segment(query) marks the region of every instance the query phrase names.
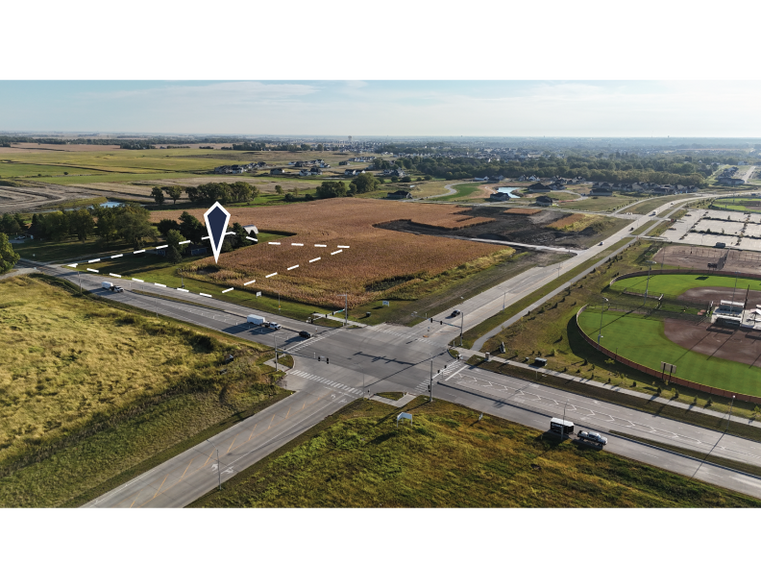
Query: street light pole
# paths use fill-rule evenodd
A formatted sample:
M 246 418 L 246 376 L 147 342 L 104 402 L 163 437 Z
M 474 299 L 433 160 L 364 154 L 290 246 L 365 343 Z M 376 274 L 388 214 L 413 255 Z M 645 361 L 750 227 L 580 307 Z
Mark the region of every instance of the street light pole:
M 216 452 L 217 465 L 218 477 L 218 490 L 221 491 L 221 470 L 219 462 L 219 453 L 218 449 L 211 441 L 207 439 L 206 441 L 210 443 L 215 448 Z
M 433 363 L 433 359 L 431 359 L 430 368 L 429 392 L 429 402 L 432 402 L 432 377 Z
M 463 330 L 464 324 L 464 313 L 461 313 L 461 323 L 460 342 L 460 347 L 462 347 Z
M 273 334 L 275 343 L 275 350 L 276 354 L 275 358 L 276 366 L 275 364 L 276 370 L 276 374 L 278 370 L 278 354 L 277 339 L 276 330 Z
M 505 308 L 505 301 L 506 293 L 508 292 L 504 292 L 503 297 L 503 308 L 502 310 L 506 309 Z
M 731 414 L 733 405 L 733 402 L 735 398 L 735 394 L 734 396 L 733 394 L 731 402 L 730 407 L 727 424 L 725 431 L 725 435 L 727 433 L 731 418 Z

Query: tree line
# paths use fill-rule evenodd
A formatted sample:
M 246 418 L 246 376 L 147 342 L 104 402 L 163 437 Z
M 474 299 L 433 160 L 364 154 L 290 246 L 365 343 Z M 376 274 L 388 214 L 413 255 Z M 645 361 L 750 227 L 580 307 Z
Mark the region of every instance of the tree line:
M 245 182 L 236 182 L 231 184 L 223 183 L 208 183 L 197 186 L 182 187 L 178 185 L 152 188 L 151 195 L 157 204 L 163 205 L 167 197 L 175 203 L 181 196 L 185 192 L 191 202 L 201 204 L 210 204 L 218 200 L 221 204 L 236 203 L 246 203 L 258 196 L 260 192 L 257 187 Z
M 523 176 L 550 177 L 557 176 L 569 178 L 580 176 L 590 181 L 675 183 L 700 186 L 706 186 L 706 180 L 717 168 L 710 163 L 694 161 L 691 156 L 664 156 L 642 157 L 635 154 L 615 154 L 587 156 L 571 155 L 563 158 L 553 155 L 523 160 L 495 161 L 490 162 L 474 157 L 433 157 L 427 158 L 418 156 L 400 157 L 395 162 L 406 170 L 414 170 L 428 175 L 450 179 L 463 179 L 477 177 L 502 175 L 511 178 Z

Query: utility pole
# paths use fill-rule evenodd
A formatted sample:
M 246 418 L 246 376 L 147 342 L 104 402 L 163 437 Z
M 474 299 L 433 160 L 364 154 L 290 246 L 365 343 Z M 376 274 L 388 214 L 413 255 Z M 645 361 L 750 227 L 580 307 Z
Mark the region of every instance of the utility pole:
M 219 460 L 219 453 L 218 449 L 211 441 L 207 439 L 206 441 L 210 443 L 215 448 L 216 452 L 217 465 L 218 477 L 218 490 L 221 491 L 221 470 Z

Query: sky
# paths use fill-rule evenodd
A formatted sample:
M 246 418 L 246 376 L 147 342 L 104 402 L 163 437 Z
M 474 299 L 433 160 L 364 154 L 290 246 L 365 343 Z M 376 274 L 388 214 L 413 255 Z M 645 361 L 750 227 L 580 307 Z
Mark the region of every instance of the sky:
M 0 131 L 68 132 L 351 136 L 555 136 L 614 137 L 618 136 L 761 137 L 761 118 L 757 112 L 761 90 L 761 81 L 538 81 L 419 80 L 379 81 L 339 80 L 276 81 L 72 81 L 0 80 Z

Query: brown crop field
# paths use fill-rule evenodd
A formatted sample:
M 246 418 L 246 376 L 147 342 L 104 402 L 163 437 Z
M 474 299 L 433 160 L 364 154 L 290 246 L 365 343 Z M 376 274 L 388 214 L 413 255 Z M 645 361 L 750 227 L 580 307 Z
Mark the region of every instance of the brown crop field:
M 521 215 L 531 215 L 536 214 L 543 211 L 543 209 L 516 208 L 511 208 L 504 211 L 504 214 Z
M 416 223 L 442 225 L 472 219 L 465 210 L 454 205 L 438 205 L 344 198 L 274 207 L 232 208 L 231 223 L 254 224 L 262 231 L 296 233 L 279 240 L 280 245 L 263 244 L 246 247 L 221 255 L 217 266 L 209 256 L 185 269 L 185 276 L 242 289 L 255 290 L 317 305 L 343 305 L 342 293 L 348 293 L 348 304 L 352 307 L 380 298 L 392 298 L 395 291 L 458 267 L 487 268 L 515 253 L 512 248 L 434 236 L 409 234 L 378 228 L 374 225 L 406 218 Z M 165 218 L 178 219 L 180 211 L 156 211 L 151 216 L 153 223 Z M 190 211 L 201 220 L 204 210 Z M 243 283 L 256 279 L 256 283 L 244 289 Z M 264 277 L 275 272 L 276 276 Z
M 495 221 L 495 219 L 482 218 L 464 217 L 458 218 L 453 215 L 449 215 L 448 217 L 439 219 L 431 220 L 424 222 L 416 222 L 419 224 L 431 227 L 447 229 L 456 229 L 484 224 Z
M 577 222 L 582 221 L 586 216 L 582 214 L 572 214 L 547 225 L 547 228 L 563 229 L 572 225 Z

